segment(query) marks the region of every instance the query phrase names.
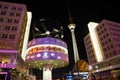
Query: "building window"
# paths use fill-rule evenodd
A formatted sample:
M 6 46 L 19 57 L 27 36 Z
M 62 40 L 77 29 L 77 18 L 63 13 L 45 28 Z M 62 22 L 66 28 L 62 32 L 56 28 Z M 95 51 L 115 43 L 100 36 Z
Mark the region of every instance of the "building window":
M 21 11 L 22 9 L 23 8 L 18 8 L 18 11 Z
M 103 38 L 106 39 L 106 37 L 107 36 L 103 35 Z
M 105 33 L 107 30 L 105 27 L 104 29 Z
M 111 48 L 113 48 L 113 45 L 110 45 Z
M 107 50 L 105 47 L 104 49 L 105 53 Z
M 10 34 L 9 39 L 14 39 L 15 37 L 15 35 L 11 35 Z
M 109 45 L 107 48 L 108 52 L 110 49 Z
M 2 8 L 2 4 L 0 4 L 0 8 Z
M 0 22 L 3 22 L 4 18 L 0 18 Z
M 103 39 L 103 37 L 100 37 L 101 42 Z
M 16 10 L 16 7 L 12 7 L 12 10 Z
M 101 30 L 102 34 L 104 33 L 103 29 L 102 32 Z
M 110 36 L 108 35 L 110 34 L 106 33 L 106 37 Z
M 104 24 L 103 22 L 102 26 L 106 25 Z
M 105 40 L 106 46 L 108 44 L 107 40 L 106 42 Z
M 16 13 L 16 16 L 19 17 L 20 17 L 21 14 L 20 13 Z
M 101 36 L 101 32 L 98 32 L 98 35 Z
M 20 20 L 16 19 L 15 18 L 14 23 L 19 23 L 19 21 Z
M 14 31 L 18 30 L 17 29 L 17 27 L 13 26 L 11 30 Z
M 8 35 L 9 34 L 3 34 L 2 37 L 4 39 L 6 39 Z
M 8 19 L 8 21 L 6 22 L 12 23 L 13 19 Z
M 102 26 L 100 26 L 100 29 L 102 29 Z
M 2 8 L 7 9 L 8 9 L 8 6 L 5 6 Z
M 1 11 L 1 15 L 6 15 L 6 11 Z
M 14 12 L 10 12 L 10 15 L 8 16 L 14 16 L 15 13 Z
M 120 34 L 117 34 L 118 38 L 120 35 Z
M 111 42 L 111 39 L 109 37 L 108 42 Z
M 10 30 L 10 26 L 5 26 L 5 30 Z

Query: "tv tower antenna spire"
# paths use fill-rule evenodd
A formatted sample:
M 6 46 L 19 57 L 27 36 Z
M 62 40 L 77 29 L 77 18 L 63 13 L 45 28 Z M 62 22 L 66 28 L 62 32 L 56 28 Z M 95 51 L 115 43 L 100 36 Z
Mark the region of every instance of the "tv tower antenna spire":
M 77 45 L 75 35 L 75 31 L 74 33 L 76 25 L 73 21 L 73 18 L 71 17 L 70 8 L 68 0 L 67 1 L 67 6 L 68 10 L 69 20 L 68 28 L 70 29 L 72 38 L 73 48 L 74 54 L 74 58 L 75 64 L 79 59 L 79 57 Z

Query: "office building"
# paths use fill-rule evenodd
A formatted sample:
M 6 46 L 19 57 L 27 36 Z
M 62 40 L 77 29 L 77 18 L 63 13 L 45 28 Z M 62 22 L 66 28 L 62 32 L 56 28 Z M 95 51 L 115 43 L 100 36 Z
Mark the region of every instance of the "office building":
M 1 76 L 3 72 L 6 72 L 7 78 L 7 80 L 17 80 L 19 77 L 19 80 L 23 80 L 23 76 L 24 77 L 26 76 L 27 68 L 24 62 L 25 53 L 23 53 L 25 50 L 27 46 L 29 32 L 31 20 L 32 17 L 31 12 L 28 12 L 27 9 L 26 5 L 22 4 L 13 3 L 7 2 L 0 2 L 0 64 L 1 72 L 0 74 Z
M 89 65 L 91 65 L 97 63 L 96 57 L 95 56 L 95 52 L 93 47 L 92 44 L 90 37 L 90 34 L 87 34 L 84 39 L 85 43 L 85 45 L 87 56 L 88 61 Z
M 102 79 L 103 80 L 110 80 L 110 79 L 114 80 L 118 80 L 120 73 L 120 62 L 119 64 L 120 56 L 120 36 L 119 38 L 120 34 L 120 23 L 115 22 L 107 20 L 103 20 L 99 23 L 91 22 L 88 24 L 89 31 L 90 33 L 85 36 L 84 39 L 85 46 L 88 58 L 89 64 L 90 66 L 91 64 L 92 68 L 91 72 L 96 74 L 98 78 Z

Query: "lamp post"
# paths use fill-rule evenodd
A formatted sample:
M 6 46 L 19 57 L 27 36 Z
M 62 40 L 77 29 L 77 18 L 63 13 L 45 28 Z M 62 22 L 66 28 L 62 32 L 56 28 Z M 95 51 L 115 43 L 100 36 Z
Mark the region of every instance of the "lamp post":
M 92 74 L 92 67 L 93 66 L 89 65 L 89 80 L 91 80 Z
M 99 78 L 99 80 L 101 80 L 101 76 L 98 68 L 99 68 L 96 64 L 95 68 L 96 68 L 97 75 L 98 73 L 97 77 L 94 78 Z

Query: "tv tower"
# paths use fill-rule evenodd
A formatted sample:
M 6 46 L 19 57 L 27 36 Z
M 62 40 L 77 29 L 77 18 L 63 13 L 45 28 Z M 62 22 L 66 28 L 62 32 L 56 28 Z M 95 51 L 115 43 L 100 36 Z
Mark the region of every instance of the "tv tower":
M 73 20 L 71 16 L 70 9 L 68 2 L 67 0 L 67 5 L 69 18 L 69 23 L 68 28 L 70 29 L 72 38 L 73 47 L 74 55 L 74 59 L 75 63 L 79 60 L 79 56 L 78 51 L 76 40 L 74 31 L 75 31 L 76 24 L 73 23 Z

